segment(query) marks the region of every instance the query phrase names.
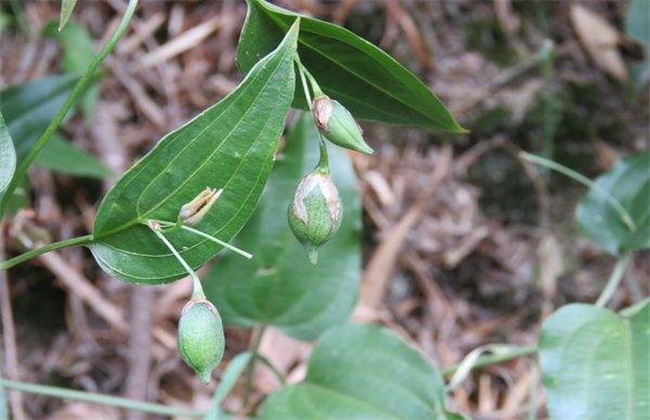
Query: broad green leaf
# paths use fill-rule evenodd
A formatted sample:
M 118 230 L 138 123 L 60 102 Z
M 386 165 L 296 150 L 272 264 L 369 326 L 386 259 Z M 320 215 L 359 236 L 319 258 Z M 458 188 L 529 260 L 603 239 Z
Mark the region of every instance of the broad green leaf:
M 253 352 L 246 352 L 240 353 L 231 360 L 221 375 L 220 381 L 213 397 L 213 401 L 211 409 L 205 417 L 204 420 L 215 420 L 224 419 L 224 413 L 221 408 L 221 404 L 234 387 L 244 370 L 249 364 L 254 355 Z
M 79 77 L 72 75 L 58 75 L 45 77 L 20 85 L 14 85 L 0 91 L 0 109 L 4 117 L 15 146 L 18 163 L 26 155 L 54 117 L 57 111 L 64 102 Z
M 45 168 L 59 172 L 72 175 L 101 179 L 109 177 L 112 172 L 102 164 L 97 158 L 85 151 L 78 148 L 56 133 L 41 151 L 36 159 L 36 163 Z
M 550 419 L 626 420 L 647 419 L 650 412 L 650 306 L 647 301 L 623 316 L 619 316 L 605 309 L 585 304 L 573 304 L 562 307 L 544 322 L 540 336 L 540 359 Z
M 1 101 L 0 107 L 6 118 L 7 126 L 15 144 L 18 161 L 22 160 L 45 130 L 68 95 L 77 80 L 77 75 L 50 76 L 35 80 L 22 85 L 12 86 L 0 92 Z M 37 158 L 35 163 L 46 168 L 69 174 L 99 178 L 107 177 L 111 173 L 96 159 L 88 153 L 65 141 L 58 135 L 54 135 L 41 151 Z
M 60 20 L 58 29 L 61 30 L 65 27 L 73 11 L 76 4 L 77 0 L 61 0 L 61 7 Z
M 386 329 L 368 325 L 347 325 L 330 329 L 323 336 L 309 359 L 307 376 L 301 384 L 287 387 L 269 397 L 262 408 L 262 419 L 347 419 L 454 419 L 462 417 L 446 411 L 444 404 L 445 387 L 440 373 L 419 353 Z
M 330 168 L 343 204 L 343 221 L 337 236 L 320 248 L 318 265 L 313 266 L 308 262 L 305 250 L 293 235 L 287 223 L 287 209 L 300 179 L 313 170 L 318 161 L 318 134 L 312 120 L 305 114 L 297 122 L 290 135 L 286 146 L 269 181 L 257 212 L 238 239 L 238 245 L 254 254 L 255 258 L 249 261 L 230 254 L 224 256 L 210 272 L 204 286 L 208 297 L 219 309 L 225 322 L 242 325 L 269 324 L 282 328 L 289 335 L 307 339 L 315 338 L 328 327 L 345 322 L 352 310 L 356 299 L 360 275 L 361 256 L 359 241 L 361 225 L 361 207 L 358 195 L 356 178 L 349 159 L 342 148 L 330 148 Z
M 70 21 L 63 30 L 57 29 L 55 22 L 50 22 L 42 31 L 44 35 L 57 39 L 63 52 L 62 67 L 65 73 L 78 74 L 85 72 L 95 57 L 92 38 L 88 29 L 83 25 L 77 22 Z M 90 121 L 95 104 L 99 95 L 99 87 L 96 83 L 89 87 L 80 100 L 80 107 L 87 121 Z
M 6 124 L 0 112 L 0 193 L 2 193 L 10 182 L 15 170 L 16 162 L 16 156 L 14 146 Z
M 642 62 L 631 64 L 631 73 L 634 87 L 638 94 L 642 92 L 642 87 L 647 83 L 650 78 L 650 1 L 646 0 L 629 0 L 625 25 L 627 34 L 632 38 L 641 43 L 644 48 L 645 57 Z
M 410 71 L 377 47 L 342 27 L 316 19 L 301 16 L 301 28 L 299 38 L 299 54 L 302 62 L 315 77 L 325 93 L 341 102 L 357 118 L 379 121 L 389 123 L 414 125 L 429 129 L 459 132 L 464 131 L 437 97 Z M 236 62 L 243 71 L 248 71 L 256 61 L 277 45 L 288 28 L 298 15 L 261 0 L 248 0 L 248 13 L 239 43 Z M 296 86 L 294 106 L 305 109 L 305 101 L 302 86 Z
M 225 241 L 230 241 L 250 217 L 273 165 L 273 158 L 293 94 L 294 78 L 293 64 L 298 28 L 297 22 L 277 50 L 259 62 L 235 91 L 188 123 L 165 136 L 152 151 L 126 173 L 109 192 L 101 203 L 94 224 L 94 241 L 90 248 L 100 266 L 108 273 L 126 282 L 156 284 L 170 282 L 187 275 L 185 270 L 165 246 L 144 224 L 150 219 L 176 221 L 181 206 L 189 202 L 207 187 L 224 189 L 223 195 L 195 228 Z M 222 247 L 193 233 L 178 230 L 165 234 L 191 267 L 198 267 L 213 257 Z
M 17 186 L 13 193 L 11 198 L 8 203 L 5 215 L 11 215 L 17 213 L 18 211 L 26 206 L 28 202 L 30 186 L 27 177 L 23 177 L 18 182 Z M 0 191 L 0 200 L 2 197 L 3 193 Z
M 613 254 L 618 254 L 637 249 L 645 249 L 650 247 L 650 169 L 650 152 L 644 152 L 638 155 L 618 161 L 612 170 L 599 177 L 595 181 L 597 188 L 592 188 L 580 202 L 576 210 L 576 220 L 581 232 L 599 246 Z M 615 198 L 630 215 L 635 225 L 635 229 L 631 229 L 623 221 L 620 214 L 616 210 L 606 199 L 605 192 Z

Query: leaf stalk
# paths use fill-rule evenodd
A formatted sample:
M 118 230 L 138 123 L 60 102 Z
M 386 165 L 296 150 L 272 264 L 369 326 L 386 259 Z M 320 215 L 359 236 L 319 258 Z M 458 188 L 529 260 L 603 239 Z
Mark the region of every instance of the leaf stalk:
M 532 154 L 523 151 L 519 153 L 519 157 L 525 160 L 539 165 L 556 171 L 582 184 L 591 189 L 599 192 L 618 214 L 621 220 L 631 232 L 637 231 L 637 227 L 632 218 L 619 201 L 596 183 L 579 173 L 569 168 L 554 161 Z
M 630 254 L 627 253 L 618 258 L 616 263 L 605 287 L 595 304 L 598 307 L 605 307 L 610 300 L 612 299 L 621 282 L 627 266 L 627 264 L 630 258 Z

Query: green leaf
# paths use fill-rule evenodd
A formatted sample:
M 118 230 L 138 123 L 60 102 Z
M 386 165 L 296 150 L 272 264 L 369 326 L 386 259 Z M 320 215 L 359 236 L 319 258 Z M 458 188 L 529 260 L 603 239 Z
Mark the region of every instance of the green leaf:
M 15 170 L 16 164 L 16 155 L 13 143 L 6 124 L 1 113 L 0 114 L 0 193 L 2 193 L 10 182 Z
M 650 306 L 647 301 L 622 317 L 607 310 L 586 304 L 572 304 L 563 307 L 545 321 L 542 327 L 540 338 L 540 360 L 551 419 L 588 419 L 592 420 L 629 419 L 646 419 L 650 410 L 650 370 L 649 366 L 650 342 Z
M 14 85 L 0 91 L 0 109 L 4 117 L 15 146 L 18 163 L 27 154 L 54 117 L 58 109 L 62 106 L 78 78 L 74 75 L 59 75 L 45 77 L 20 85 Z
M 302 17 L 298 51 L 302 62 L 314 76 L 325 93 L 342 103 L 357 118 L 379 121 L 389 123 L 414 125 L 429 129 L 450 131 L 460 133 L 464 131 L 437 97 L 410 71 L 377 47 L 342 27 L 316 19 L 302 16 L 270 4 L 262 0 L 248 0 L 248 15 L 240 38 L 236 61 L 243 72 L 248 71 L 258 59 L 276 46 L 297 15 Z M 302 86 L 296 86 L 294 106 L 306 109 Z
M 638 155 L 618 161 L 612 170 L 599 177 L 595 181 L 597 188 L 592 188 L 580 202 L 576 210 L 576 221 L 583 234 L 599 246 L 613 254 L 619 254 L 638 249 L 645 249 L 650 247 L 650 173 L 650 152 L 644 152 Z M 621 216 L 605 198 L 605 192 L 616 199 L 629 214 L 635 225 L 635 229 L 631 229 L 621 220 Z
M 124 175 L 102 201 L 94 223 L 94 241 L 91 246 L 92 253 L 101 267 L 110 274 L 121 280 L 134 283 L 156 284 L 170 282 L 186 275 L 186 271 L 165 246 L 143 223 L 153 219 L 175 222 L 182 205 L 190 201 L 207 187 L 224 188 L 224 193 L 196 228 L 225 241 L 229 241 L 244 225 L 252 213 L 271 169 L 295 84 L 293 66 L 298 28 L 297 23 L 275 51 L 257 64 L 238 88 L 228 96 L 180 128 L 166 135 L 154 149 Z M 222 247 L 189 231 L 177 230 L 165 234 L 191 267 L 198 267 L 211 259 Z
M 61 30 L 65 27 L 73 11 L 76 4 L 77 0 L 62 0 L 61 5 L 60 21 L 58 29 Z
M 85 151 L 78 148 L 56 133 L 41 151 L 36 159 L 36 163 L 45 168 L 66 174 L 101 179 L 109 177 L 112 172 L 102 164 L 97 158 Z
M 287 223 L 287 209 L 300 179 L 312 170 L 318 161 L 318 134 L 311 118 L 306 113 L 297 122 L 289 137 L 287 144 L 269 181 L 258 210 L 238 239 L 238 245 L 254 254 L 255 258 L 250 261 L 229 254 L 224 256 L 208 275 L 204 287 L 208 297 L 218 308 L 225 322 L 238 325 L 269 324 L 282 328 L 286 334 L 306 339 L 313 339 L 330 326 L 345 322 L 353 308 L 357 294 L 361 261 L 359 238 L 361 226 L 361 209 L 354 172 L 349 159 L 342 148 L 330 148 L 330 168 L 343 204 L 343 222 L 337 235 L 320 249 L 318 265 L 312 266 L 308 261 L 304 248 L 293 235 Z
M 30 185 L 28 181 L 27 177 L 23 177 L 18 181 L 17 186 L 12 195 L 8 203 L 6 211 L 5 216 L 14 214 L 27 205 L 30 194 Z M 2 197 L 3 193 L 0 192 L 0 200 Z
M 445 387 L 440 373 L 419 353 L 386 329 L 368 325 L 347 325 L 334 328 L 325 333 L 309 359 L 307 375 L 303 383 L 285 388 L 269 397 L 261 410 L 263 419 L 400 419 L 448 419 L 460 417 L 445 410 L 444 403 Z
M 50 22 L 42 31 L 44 35 L 57 39 L 63 52 L 62 67 L 65 73 L 78 74 L 85 72 L 95 57 L 92 38 L 88 29 L 83 25 L 71 20 L 63 30 L 57 29 L 55 22 Z M 96 101 L 99 96 L 99 87 L 94 83 L 84 94 L 80 100 L 80 107 L 87 121 L 90 121 Z
M 240 353 L 231 360 L 221 376 L 219 384 L 214 394 L 212 406 L 204 420 L 218 420 L 224 418 L 224 414 L 221 408 L 221 404 L 226 397 L 235 386 L 239 378 L 254 356 L 252 352 L 246 352 Z
M 647 83 L 650 78 L 650 2 L 647 0 L 630 0 L 627 11 L 625 24 L 627 35 L 641 43 L 644 48 L 645 57 L 642 62 L 631 64 L 631 76 L 633 86 L 638 94 L 643 92 L 643 86 Z

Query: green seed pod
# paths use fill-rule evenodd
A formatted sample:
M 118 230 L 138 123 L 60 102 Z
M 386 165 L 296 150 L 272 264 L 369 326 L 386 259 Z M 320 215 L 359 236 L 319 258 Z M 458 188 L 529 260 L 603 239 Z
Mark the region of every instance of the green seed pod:
M 178 346 L 183 360 L 198 373 L 199 377 L 206 383 L 210 382 L 211 373 L 221 360 L 224 354 L 225 342 L 222 320 L 215 306 L 204 298 L 193 298 L 184 307 L 180 318 L 178 332 Z
M 342 216 L 342 208 L 337 188 L 331 179 L 329 175 L 316 170 L 302 179 L 297 188 L 296 192 L 288 210 L 289 225 L 296 237 L 306 249 L 311 264 L 316 264 L 318 256 L 318 248 L 332 238 L 340 227 Z
M 321 133 L 329 140 L 338 146 L 368 154 L 373 154 L 373 149 L 367 145 L 363 138 L 361 129 L 353 117 L 347 109 L 337 101 L 330 99 L 326 94 L 313 99 L 311 110 L 316 125 Z

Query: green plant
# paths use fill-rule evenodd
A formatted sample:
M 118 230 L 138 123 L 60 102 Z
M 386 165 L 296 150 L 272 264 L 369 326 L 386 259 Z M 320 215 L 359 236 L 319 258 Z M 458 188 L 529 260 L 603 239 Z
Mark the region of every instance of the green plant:
M 223 332 L 221 323 L 260 327 L 251 349 L 234 357 L 223 373 L 210 413 L 197 413 L 109 397 L 1 380 L 0 387 L 86 400 L 157 413 L 214 419 L 229 415 L 219 406 L 247 367 L 249 379 L 257 362 L 266 363 L 257 348 L 266 326 L 276 326 L 295 338 L 320 340 L 309 361 L 306 380 L 269 396 L 257 412 L 261 418 L 462 418 L 444 407 L 446 391 L 442 374 L 421 355 L 390 332 L 374 326 L 344 325 L 356 302 L 361 260 L 360 243 L 361 206 L 350 159 L 341 148 L 328 146 L 325 139 L 352 150 L 371 153 L 354 118 L 460 133 L 464 131 L 432 92 L 417 77 L 381 50 L 341 27 L 284 10 L 261 0 L 247 0 L 248 12 L 237 51 L 237 62 L 246 77 L 231 94 L 161 139 L 155 148 L 121 177 L 100 203 L 91 234 L 45 245 L 0 263 L 3 270 L 54 249 L 78 245 L 87 246 L 102 269 L 117 279 L 134 284 L 164 284 L 190 275 L 194 290 L 187 310 L 181 315 L 179 344 L 182 357 L 207 382 L 223 354 Z M 552 417 L 584 416 L 584 408 L 568 401 L 580 392 L 601 391 L 586 399 L 587 408 L 611 393 L 625 397 L 615 409 L 595 408 L 590 418 L 607 418 L 624 411 L 628 418 L 639 418 L 648 400 L 647 364 L 643 356 L 648 354 L 647 301 L 618 315 L 604 309 L 619 284 L 631 251 L 650 248 L 650 181 L 646 170 L 650 155 L 644 154 L 625 160 L 595 183 L 549 160 L 526 154 L 522 157 L 575 178 L 590 188 L 575 217 L 584 234 L 620 259 L 596 305 L 566 305 L 544 323 L 538 347 L 487 346 L 473 351 L 461 365 L 442 371 L 454 375 L 449 388 L 454 388 L 472 369 L 539 352 Z M 96 58 L 90 61 L 84 75 L 69 74 L 3 90 L 2 113 L 7 121 L 0 119 L 0 214 L 6 217 L 16 190 L 33 162 L 57 169 L 53 159 L 38 160 L 51 148 L 70 147 L 55 134 L 69 111 L 83 98 L 85 110 L 92 107 L 94 95 L 90 89 L 100 66 L 125 31 L 138 2 L 131 0 L 118 28 Z M 296 190 L 300 180 L 310 173 L 327 178 L 325 187 L 321 179 L 316 192 Z M 291 108 L 313 111 L 297 115 L 283 149 L 279 148 L 287 114 Z M 224 254 L 202 283 L 195 272 L 224 248 L 234 252 Z M 59 27 L 65 27 L 76 1 L 64 0 Z M 626 358 L 618 358 L 613 345 L 625 339 Z M 317 265 L 310 264 L 301 247 L 305 245 L 312 263 L 316 262 L 315 248 L 322 245 Z M 585 358 L 578 349 L 591 345 L 595 353 Z M 81 174 L 100 177 L 107 173 L 87 170 Z M 575 375 L 585 373 L 593 379 L 576 381 Z M 76 62 L 66 71 L 79 71 Z

